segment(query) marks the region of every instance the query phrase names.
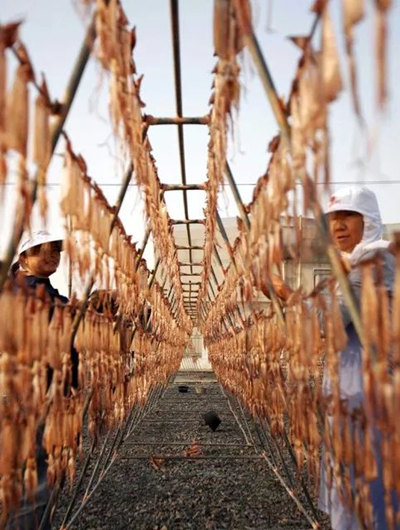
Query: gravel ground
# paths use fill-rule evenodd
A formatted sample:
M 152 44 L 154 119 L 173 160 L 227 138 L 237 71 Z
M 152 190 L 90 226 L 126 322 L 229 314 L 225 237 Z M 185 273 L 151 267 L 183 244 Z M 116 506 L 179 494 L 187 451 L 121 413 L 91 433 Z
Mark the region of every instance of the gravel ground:
M 189 393 L 180 393 L 177 386 L 183 381 L 181 376 L 169 387 L 120 448 L 118 458 L 90 500 L 70 527 L 76 529 L 151 529 L 155 530 L 190 529 L 302 529 L 310 526 L 268 467 L 267 463 L 257 456 L 256 449 L 248 444 L 232 412 L 219 384 L 208 377 L 187 382 Z M 55 518 L 54 528 L 59 528 L 71 494 L 66 487 L 60 497 Z M 209 410 L 216 411 L 223 422 L 214 433 L 205 424 L 202 415 Z M 200 445 L 203 458 L 195 459 L 183 456 L 183 452 L 193 444 L 194 439 Z M 244 426 L 247 438 L 252 435 L 256 439 L 254 426 L 250 424 L 250 434 Z M 243 419 L 236 404 L 232 408 L 242 424 Z M 329 528 L 325 521 L 322 527 Z M 77 506 L 81 501 L 81 494 Z

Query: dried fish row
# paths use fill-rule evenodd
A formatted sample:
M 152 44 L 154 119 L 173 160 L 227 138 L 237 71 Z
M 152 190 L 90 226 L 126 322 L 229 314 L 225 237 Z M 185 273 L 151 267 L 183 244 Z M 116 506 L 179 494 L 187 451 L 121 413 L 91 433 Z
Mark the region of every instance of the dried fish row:
M 121 421 L 137 399 L 143 404 L 152 385 L 165 381 L 178 366 L 184 347 L 187 342 L 190 330 L 179 318 L 173 319 L 170 306 L 156 281 L 149 290 L 148 283 L 149 274 L 144 259 L 138 264 L 139 255 L 135 247 L 127 236 L 122 225 L 98 188 L 91 185 L 85 173 L 85 164 L 74 155 L 69 145 L 66 157 L 67 163 L 67 185 L 62 204 L 66 215 L 72 216 L 72 239 L 76 238 L 76 231 L 85 230 L 96 247 L 96 251 L 113 262 L 114 275 L 106 274 L 109 281 L 105 286 L 105 293 L 111 289 L 112 297 L 120 318 L 119 332 L 121 344 L 117 343 L 113 347 L 103 348 L 93 343 L 94 330 L 105 328 L 108 334 L 115 332 L 112 310 L 100 315 L 94 311 L 88 313 L 89 322 L 85 317 L 78 341 L 82 350 L 92 352 L 100 350 L 102 357 L 115 354 L 120 360 L 117 376 L 111 381 L 107 379 L 107 373 L 112 373 L 112 369 L 106 369 L 103 374 L 103 367 L 112 365 L 114 361 L 104 358 L 98 366 L 93 368 L 97 374 L 94 380 L 98 390 L 104 392 L 104 388 L 113 388 L 120 399 L 110 395 L 99 402 L 92 398 L 89 414 L 93 418 L 91 429 L 94 434 L 99 425 L 97 419 L 100 412 L 104 416 L 103 420 L 110 428 L 114 420 L 113 415 L 108 421 L 106 410 L 114 405 L 119 411 L 116 417 Z M 140 322 L 145 307 L 151 308 L 151 330 L 144 329 Z M 87 199 L 74 196 L 80 190 L 84 190 L 86 185 Z M 128 338 L 134 325 L 136 330 L 133 340 Z M 128 381 L 132 391 L 125 387 Z M 111 238 L 106 237 L 106 233 L 111 233 Z M 81 204 L 80 209 L 76 208 L 76 204 Z M 90 212 L 90 216 L 85 215 L 86 211 Z M 96 209 L 98 214 L 92 215 Z
M 382 457 L 387 522 L 393 526 L 396 517 L 391 502 L 392 491 L 399 491 L 399 482 L 395 473 L 398 449 L 398 434 L 393 420 L 396 416 L 396 367 L 390 375 L 392 345 L 397 343 L 391 329 L 398 327 L 389 310 L 390 304 L 385 286 L 372 278 L 372 271 L 365 271 L 362 300 L 364 329 L 368 329 L 363 376 L 368 395 L 366 408 L 352 413 L 345 407 L 339 393 L 339 376 L 338 353 L 347 341 L 335 290 L 331 284 L 328 302 L 317 293 L 307 301 L 301 293 L 295 293 L 285 309 L 285 321 L 279 318 L 279 308 L 273 303 L 265 315 L 257 310 L 257 292 L 271 293 L 271 274 L 280 269 L 283 259 L 282 236 L 282 216 L 287 215 L 288 193 L 295 190 L 295 180 L 301 179 L 305 200 L 304 209 L 314 208 L 317 215 L 320 211 L 314 184 L 308 175 L 308 168 L 313 166 L 313 180 L 325 174 L 325 181 L 329 182 L 327 104 L 335 98 L 341 88 L 338 54 L 326 3 L 319 3 L 323 22 L 321 52 L 314 52 L 309 41 L 294 39 L 304 48 L 288 105 L 291 115 L 291 139 L 289 147 L 279 138 L 270 143 L 272 155 L 266 175 L 259 180 L 249 209 L 251 224 L 249 232 L 240 230 L 240 240 L 235 243 L 234 266 L 230 265 L 214 302 L 203 323 L 203 331 L 211 362 L 219 380 L 243 401 L 255 417 L 267 418 L 271 433 L 279 438 L 284 434 L 284 418 L 288 418 L 288 434 L 300 469 L 305 465 L 317 484 L 320 465 L 319 448 L 322 439 L 325 447 L 325 466 L 330 472 L 330 484 L 334 480 L 345 495 L 346 503 L 368 525 L 372 526 L 372 509 L 369 499 L 369 483 L 377 477 L 378 466 L 375 461 L 377 448 L 376 432 L 381 433 L 380 452 Z M 328 402 L 323 395 L 321 387 L 321 360 L 323 356 L 334 392 Z M 236 307 L 244 303 L 248 318 L 241 318 Z M 355 490 L 352 482 L 352 469 L 356 469 Z M 297 232 L 297 247 L 294 252 L 298 253 L 300 238 Z M 395 300 L 392 312 L 397 313 L 396 304 Z
M 72 315 L 76 307 L 57 304 L 53 307 L 44 290 L 39 288 L 34 293 L 9 282 L 0 296 L 0 311 L 4 314 L 15 314 L 15 320 L 3 319 L 4 323 L 0 330 L 1 353 L 0 358 L 0 494 L 3 523 L 10 510 L 18 505 L 23 486 L 29 498 L 33 498 L 37 484 L 36 453 L 37 431 L 43 431 L 43 444 L 48 454 L 48 478 L 50 484 L 60 480 L 60 474 L 66 471 L 71 478 L 74 473 L 75 459 L 79 448 L 83 401 L 82 394 L 70 391 L 71 371 L 70 346 Z
M 240 69 L 236 57 L 243 47 L 241 35 L 241 28 L 237 20 L 234 3 L 226 0 L 217 0 L 214 4 L 214 47 L 218 60 L 214 70 L 213 91 L 209 102 L 212 106 L 210 114 L 207 171 L 208 180 L 206 190 L 207 202 L 205 210 L 205 230 L 203 268 L 197 306 L 200 315 L 200 301 L 205 297 L 210 276 L 212 255 L 216 236 L 216 221 L 218 193 L 223 181 L 226 168 L 227 137 L 228 131 L 228 119 L 232 117 L 233 111 L 238 108 L 240 91 L 239 76 Z
M 285 201 L 280 201 L 275 193 L 260 195 L 263 183 L 259 184 L 250 208 L 252 223 L 249 235 L 244 232 L 234 254 L 236 267 L 230 266 L 216 300 L 207 317 L 203 330 L 211 361 L 218 377 L 226 386 L 240 397 L 255 416 L 267 417 L 273 434 L 282 435 L 283 417 L 289 417 L 289 436 L 300 468 L 305 461 L 318 484 L 319 457 L 318 448 L 322 436 L 327 454 L 335 455 L 334 461 L 344 463 L 344 467 L 335 465 L 331 470 L 331 477 L 347 494 L 349 508 L 356 509 L 364 521 L 371 521 L 372 514 L 368 498 L 368 485 L 378 474 L 371 432 L 383 432 L 382 453 L 388 521 L 394 521 L 395 515 L 390 501 L 391 491 L 398 491 L 399 483 L 393 471 L 398 449 L 398 435 L 393 421 L 395 414 L 396 368 L 393 375 L 389 375 L 388 367 L 391 363 L 391 344 L 397 342 L 391 336 L 391 329 L 399 327 L 390 316 L 388 296 L 385 285 L 372 278 L 372 268 L 364 279 L 362 305 L 365 309 L 364 329 L 368 330 L 363 378 L 369 393 L 365 410 L 361 409 L 353 419 L 358 430 L 355 445 L 352 440 L 349 412 L 343 405 L 339 392 L 339 377 L 338 354 L 347 341 L 334 289 L 331 287 L 329 304 L 317 295 L 306 305 L 298 292 L 287 309 L 284 326 L 273 312 L 271 327 L 258 343 L 251 332 L 258 315 L 253 311 L 244 326 L 233 309 L 240 301 L 237 287 L 245 283 L 246 271 L 251 266 L 250 287 L 241 291 L 241 299 L 251 303 L 254 290 L 268 292 L 268 275 L 281 261 L 281 244 L 275 241 L 273 229 L 268 229 L 271 223 L 279 225 L 275 217 L 284 211 Z M 325 364 L 334 389 L 331 401 L 327 403 L 321 393 L 318 370 L 322 353 L 325 353 Z M 352 498 L 350 469 L 357 468 L 356 494 Z M 271 347 L 275 354 L 271 357 L 259 348 L 259 344 Z M 318 318 L 320 312 L 324 315 L 324 342 Z M 273 166 L 275 162 L 276 151 L 267 174 L 274 178 Z M 285 358 L 285 371 L 280 374 L 279 367 L 281 358 Z M 330 423 L 323 424 L 328 412 L 332 419 Z M 266 236 L 254 235 L 255 229 Z M 328 468 L 332 467 L 329 458 L 326 462 Z M 249 260 L 243 269 L 246 256 Z M 398 311 L 395 301 L 394 314 Z M 376 350 L 375 358 L 369 359 Z
M 152 289 L 148 288 L 148 272 L 144 259 L 138 264 L 138 253 L 126 235 L 122 225 L 118 220 L 114 223 L 114 213 L 97 187 L 93 188 L 85 173 L 85 164 L 74 155 L 69 144 L 67 149 L 66 160 L 67 169 L 66 173 L 67 181 L 62 202 L 64 214 L 72 217 L 72 240 L 76 240 L 76 231 L 86 230 L 88 242 L 93 241 L 96 252 L 108 258 L 113 263 L 114 277 L 108 270 L 107 277 L 109 281 L 105 286 L 105 293 L 111 289 L 113 300 L 121 320 L 121 328 L 124 333 L 132 333 L 133 324 L 138 330 L 131 345 L 125 338 L 123 342 L 127 350 L 120 353 L 126 357 L 125 364 L 129 364 L 130 349 L 135 352 L 135 362 L 132 368 L 135 378 L 143 352 L 149 352 L 149 359 L 152 359 L 154 347 L 150 349 L 150 341 L 154 340 L 153 335 L 155 331 L 149 332 L 139 329 L 139 320 L 146 305 L 151 308 L 152 330 L 157 330 L 157 343 L 163 346 L 164 340 L 174 354 L 171 358 L 171 363 L 181 355 L 190 331 L 179 318 L 173 320 L 170 306 L 162 294 L 157 281 Z M 113 326 L 113 316 L 111 312 L 100 316 L 94 313 L 92 326 L 100 326 L 100 320 L 107 329 Z M 147 380 L 147 390 L 157 379 L 154 365 L 149 372 L 153 376 Z M 125 381 L 126 373 L 121 380 L 112 382 L 112 387 L 118 389 L 118 384 Z M 126 411 L 126 404 L 114 400 L 121 411 Z M 105 388 L 105 383 L 99 375 L 96 379 L 100 388 Z M 86 188 L 87 198 L 77 197 L 76 193 L 84 193 Z M 143 370 L 148 371 L 148 362 L 146 354 Z M 148 393 L 141 389 L 141 402 Z M 97 413 L 96 403 L 92 401 L 91 407 Z M 160 362 L 161 370 L 165 371 L 164 363 Z M 121 346 L 115 345 L 115 351 L 119 351 Z M 108 405 L 112 405 L 113 400 L 107 400 Z M 111 233 L 111 238 L 106 237 L 106 233 Z M 104 406 L 99 408 L 104 414 Z M 131 407 L 132 403 L 128 402 L 127 407 Z M 89 331 L 89 335 L 93 336 L 93 331 Z M 136 336 L 140 338 L 138 345 Z M 94 350 L 92 345 L 88 351 Z M 97 209 L 97 215 L 92 214 Z M 89 217 L 85 212 L 91 212 Z M 97 258 L 95 263 L 101 263 Z M 87 325 L 86 318 L 83 327 Z M 114 351 L 110 346 L 109 351 Z M 121 392 L 121 397 L 126 394 Z
M 0 26 L 0 186 L 6 182 L 9 169 L 16 164 L 18 198 L 17 207 L 18 218 L 23 220 L 24 227 L 29 227 L 31 207 L 31 186 L 28 169 L 32 164 L 36 171 L 37 191 L 41 216 L 45 219 L 47 214 L 46 183 L 47 168 L 50 161 L 51 151 L 51 117 L 57 113 L 57 106 L 52 102 L 43 75 L 40 85 L 36 82 L 35 74 L 27 50 L 19 38 L 19 22 Z M 7 60 L 12 48 L 17 60 L 17 66 L 11 71 L 11 62 Z M 39 91 L 32 105 L 30 95 L 30 88 L 34 83 Z M 7 79 L 13 76 L 13 80 L 7 92 Z M 32 125 L 29 121 L 32 114 L 34 118 Z
M 169 269 L 177 303 L 179 318 L 186 327 L 190 325 L 190 320 L 185 311 L 183 301 L 183 293 L 179 277 L 180 272 L 171 224 L 163 197 L 155 163 L 151 153 L 151 145 L 146 135 L 147 127 L 142 114 L 143 103 L 140 96 L 141 77 L 136 78 L 136 68 L 132 54 L 136 40 L 135 29 L 129 30 L 127 18 L 118 0 L 96 0 L 96 32 L 95 53 L 102 65 L 110 74 L 110 112 L 115 134 L 120 139 L 125 153 L 132 161 L 136 180 L 144 195 L 145 213 L 159 254 L 165 265 Z
M 0 311 L 11 311 L 18 317 L 17 324 L 1 326 L 0 335 L 1 351 L 0 362 L 0 450 L 1 501 L 4 517 L 18 504 L 23 485 L 29 497 L 35 494 L 36 486 L 36 445 L 38 429 L 43 428 L 43 444 L 48 456 L 48 484 L 59 483 L 66 474 L 71 481 L 74 477 L 76 457 L 81 448 L 82 419 L 85 390 L 91 397 L 89 411 L 89 432 L 96 438 L 100 429 L 111 428 L 125 419 L 127 413 L 136 402 L 144 403 L 152 387 L 164 383 L 178 369 L 188 336 L 172 319 L 170 308 L 156 283 L 149 294 L 149 302 L 154 309 L 153 331 L 140 330 L 131 344 L 125 335 L 131 336 L 133 327 L 122 327 L 115 333 L 113 317 L 109 314 L 96 312 L 92 307 L 86 313 L 76 339 L 76 346 L 80 354 L 79 373 L 80 391 L 69 390 L 71 374 L 70 354 L 72 315 L 76 308 L 72 305 L 57 305 L 51 310 L 49 301 L 40 290 L 35 293 L 9 286 L 0 297 Z M 48 369 L 52 371 L 51 383 L 48 388 Z M 128 361 L 134 356 L 133 366 Z
M 17 326 L 3 326 L 0 370 L 1 390 L 7 398 L 1 402 L 1 500 L 4 516 L 18 503 L 23 483 L 28 495 L 33 495 L 37 487 L 35 455 L 37 430 L 43 425 L 43 444 L 48 456 L 48 484 L 60 483 L 65 474 L 71 481 L 74 477 L 76 456 L 80 448 L 83 409 L 85 390 L 90 397 L 89 414 L 89 431 L 95 438 L 102 428 L 111 428 L 125 419 L 127 413 L 136 402 L 144 403 L 151 388 L 166 381 L 178 368 L 188 337 L 188 329 L 173 319 L 170 306 L 156 281 L 150 290 L 148 284 L 149 273 L 143 259 L 137 268 L 138 254 L 99 188 L 87 177 L 85 161 L 73 153 L 71 146 L 67 141 L 62 204 L 64 214 L 72 219 L 72 231 L 66 248 L 84 276 L 90 271 L 99 283 L 105 286 L 103 301 L 110 295 L 114 299 L 100 309 L 93 302 L 85 314 L 75 342 L 80 354 L 79 374 L 80 390 L 70 391 L 70 353 L 74 305 L 51 307 L 42 293 L 35 294 L 10 287 L 2 293 L 0 300 L 3 312 L 11 310 L 19 317 Z M 132 342 L 133 327 L 138 328 L 141 311 L 146 304 L 153 309 L 151 330 L 138 330 Z M 46 387 L 47 366 L 53 370 L 50 387 Z M 117 327 L 113 308 L 113 302 L 121 318 Z M 32 400 L 32 392 L 39 397 Z M 112 263 L 114 275 L 109 271 Z M 24 443 L 14 443 L 18 439 Z
M 207 330 L 206 344 L 209 352 L 209 357 L 218 378 L 228 389 L 240 398 L 255 417 L 267 419 L 272 434 L 281 438 L 285 430 L 284 418 L 288 418 L 288 433 L 299 468 L 305 466 L 318 485 L 320 461 L 319 448 L 323 439 L 326 455 L 335 455 L 335 460 L 325 457 L 325 464 L 345 495 L 347 506 L 356 510 L 361 519 L 372 525 L 372 513 L 369 501 L 369 483 L 376 479 L 378 471 L 377 456 L 377 432 L 381 433 L 380 441 L 387 519 L 393 523 L 398 514 L 394 513 L 391 498 L 393 490 L 399 492 L 400 485 L 397 471 L 399 448 L 398 426 L 396 420 L 399 368 L 395 363 L 392 373 L 387 369 L 392 363 L 392 345 L 397 341 L 391 330 L 396 324 L 390 311 L 387 292 L 381 283 L 374 281 L 371 265 L 365 265 L 362 302 L 364 327 L 368 332 L 365 344 L 366 352 L 363 362 L 363 378 L 366 396 L 366 405 L 350 413 L 340 396 L 338 353 L 347 341 L 333 288 L 329 304 L 319 295 L 308 301 L 297 297 L 286 307 L 286 318 L 284 328 L 272 310 L 269 315 L 251 314 L 243 327 L 236 326 L 227 331 L 220 313 Z M 321 360 L 323 355 L 334 393 L 329 400 L 321 393 Z M 318 316 L 322 311 L 325 331 L 323 340 Z M 393 304 L 393 313 L 398 313 L 398 298 Z M 355 470 L 355 487 L 353 482 L 351 470 Z M 332 462 L 342 463 L 333 467 Z M 397 283 L 400 272 L 397 268 Z

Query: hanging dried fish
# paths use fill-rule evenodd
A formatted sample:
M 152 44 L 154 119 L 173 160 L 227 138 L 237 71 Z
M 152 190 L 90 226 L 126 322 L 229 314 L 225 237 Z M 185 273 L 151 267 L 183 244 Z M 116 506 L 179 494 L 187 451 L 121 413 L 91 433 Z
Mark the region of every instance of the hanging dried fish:
M 14 149 L 21 154 L 25 160 L 27 155 L 29 108 L 29 93 L 28 84 L 33 78 L 33 71 L 24 47 L 21 44 L 18 49 L 18 53 L 21 57 L 22 63 L 17 67 L 12 87 L 7 97 L 6 114 L 6 124 L 5 143 L 8 149 Z
M 330 102 L 334 100 L 342 89 L 342 84 L 339 61 L 339 56 L 335 39 L 334 30 L 328 9 L 328 4 L 326 1 L 322 13 L 322 39 L 321 48 L 322 52 L 321 59 L 321 71 L 323 90 L 325 101 Z
M 47 169 L 51 156 L 51 140 L 50 127 L 51 105 L 50 99 L 45 79 L 43 78 L 41 83 L 40 92 L 36 99 L 35 105 L 34 132 L 33 160 L 37 165 L 38 198 L 41 217 L 45 220 L 47 212 L 47 201 L 45 191 Z
M 1 29 L 0 32 L 0 186 L 3 186 L 7 177 L 7 167 L 5 153 L 6 155 L 6 146 L 4 142 L 6 119 L 6 95 L 7 67 L 4 42 L 1 38 Z M 3 193 L 3 189 L 1 187 L 1 193 Z
M 343 17 L 344 29 L 346 41 L 346 50 L 349 66 L 351 91 L 354 109 L 358 117 L 361 118 L 361 112 L 358 95 L 357 84 L 355 60 L 353 47 L 354 37 L 354 25 L 361 21 L 364 16 L 364 0 L 342 0 Z
M 385 103 L 387 96 L 386 79 L 387 75 L 386 58 L 387 30 L 387 14 L 392 5 L 392 0 L 375 0 L 376 51 L 377 73 L 377 96 L 378 106 L 382 109 Z

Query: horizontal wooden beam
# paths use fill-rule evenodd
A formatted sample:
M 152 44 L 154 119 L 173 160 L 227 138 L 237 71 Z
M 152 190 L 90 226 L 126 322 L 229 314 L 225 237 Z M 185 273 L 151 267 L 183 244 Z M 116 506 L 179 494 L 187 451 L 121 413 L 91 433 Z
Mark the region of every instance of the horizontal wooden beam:
M 206 187 L 206 183 L 200 184 L 167 184 L 163 183 L 159 186 L 163 192 L 170 191 L 194 191 L 198 190 L 205 191 Z
M 179 250 L 203 250 L 204 252 L 204 247 L 200 246 L 176 246 L 176 249 Z
M 178 262 L 178 264 L 180 267 L 183 266 L 203 266 L 203 263 L 201 262 Z
M 148 125 L 184 125 L 188 124 L 203 125 L 207 125 L 210 120 L 210 115 L 208 114 L 201 117 L 155 117 L 151 115 L 145 115 L 144 119 Z
M 171 224 L 174 225 L 178 225 L 199 224 L 204 224 L 205 222 L 205 220 L 204 219 L 198 220 L 194 219 L 191 219 L 187 220 L 171 220 Z

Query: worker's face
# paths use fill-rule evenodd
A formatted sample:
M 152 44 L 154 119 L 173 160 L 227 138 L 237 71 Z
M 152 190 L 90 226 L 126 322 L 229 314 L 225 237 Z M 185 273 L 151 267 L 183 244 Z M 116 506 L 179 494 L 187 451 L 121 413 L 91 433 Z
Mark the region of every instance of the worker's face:
M 334 244 L 340 251 L 351 252 L 354 248 L 362 239 L 364 227 L 363 216 L 357 212 L 349 211 L 336 211 L 328 214 L 329 228 Z
M 45 243 L 32 248 L 25 252 L 20 258 L 20 262 L 23 269 L 30 275 L 41 277 L 48 277 L 56 271 L 60 262 L 60 255 L 62 248 L 62 242 L 51 242 L 49 243 Z

